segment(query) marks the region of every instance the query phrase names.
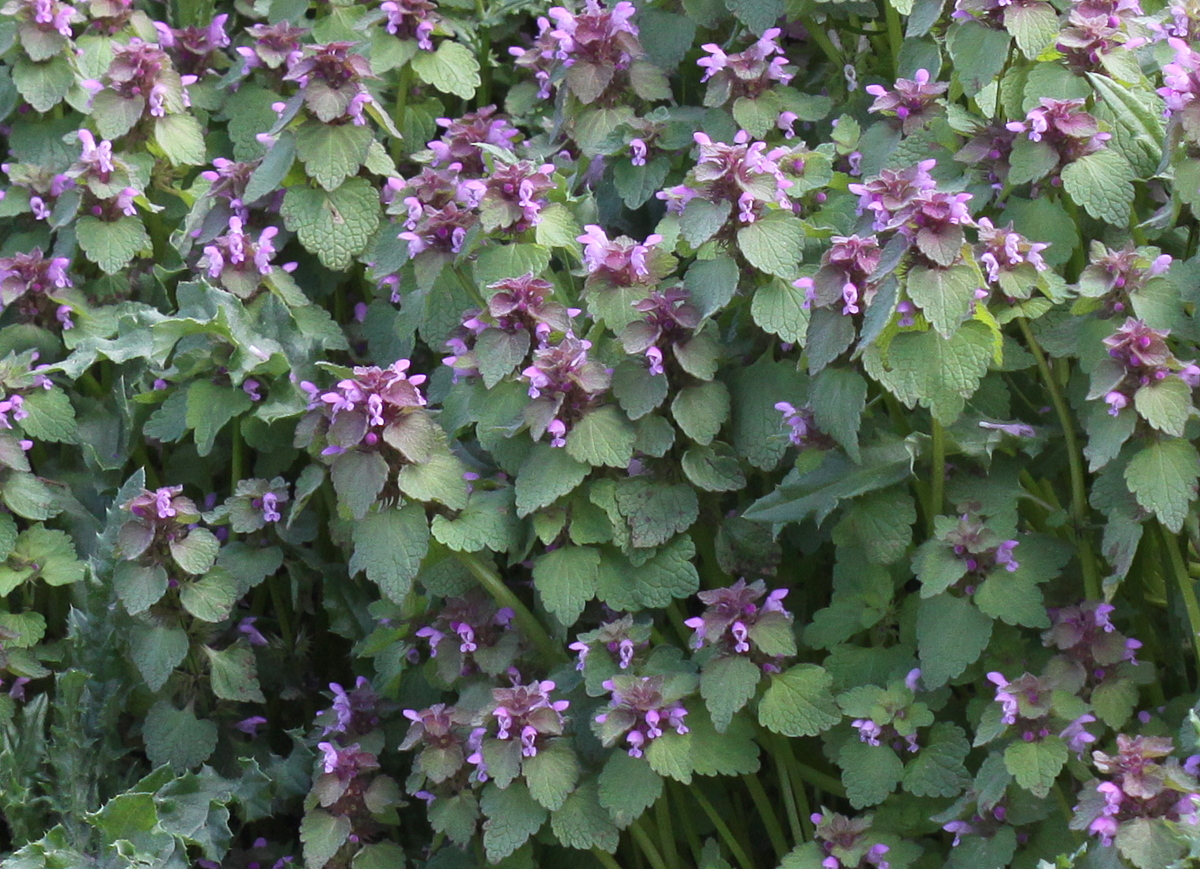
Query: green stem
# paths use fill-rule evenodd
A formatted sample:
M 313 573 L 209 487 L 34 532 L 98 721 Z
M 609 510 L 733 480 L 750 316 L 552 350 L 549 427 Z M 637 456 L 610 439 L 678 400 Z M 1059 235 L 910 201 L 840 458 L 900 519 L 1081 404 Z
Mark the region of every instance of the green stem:
M 1180 541 L 1178 535 L 1172 534 L 1159 523 L 1159 528 L 1163 543 L 1168 553 L 1170 563 L 1183 600 L 1191 634 L 1191 641 L 1197 669 L 1196 676 L 1200 681 L 1200 602 L 1197 598 L 1194 580 L 1189 576 L 1180 548 Z
M 474 553 L 458 552 L 456 556 L 476 578 L 497 604 L 512 609 L 521 632 L 534 643 L 545 663 L 555 663 L 567 659 L 560 646 L 551 638 L 534 615 L 507 586 L 497 572 L 486 564 Z
M 616 861 L 613 856 L 597 847 L 593 847 L 591 850 L 594 857 L 601 865 L 605 869 L 623 869 Z
M 945 430 L 935 416 L 932 420 L 931 436 L 932 440 L 932 463 L 931 476 L 929 521 L 929 532 L 932 536 L 934 530 L 933 525 L 936 516 L 941 515 L 944 507 L 944 499 L 946 460 Z
M 798 845 L 806 840 L 798 809 L 797 802 L 786 764 L 782 757 L 776 756 L 775 761 L 780 790 L 783 796 L 786 814 L 793 842 Z
M 658 838 L 665 860 L 671 869 L 679 869 L 679 858 L 675 844 L 675 839 L 671 817 L 668 790 L 664 788 L 663 792 L 654 805 L 655 819 L 658 830 Z
M 883 0 L 887 25 L 888 39 L 892 57 L 893 71 L 895 75 L 899 76 L 899 59 L 904 40 L 899 13 L 888 0 Z
M 722 840 L 742 869 L 753 869 L 753 864 L 744 850 L 725 822 L 698 788 L 693 788 L 690 793 L 713 824 Z
M 476 20 L 480 25 L 479 30 L 480 46 L 478 59 L 480 70 L 480 78 L 481 82 L 476 94 L 477 105 L 484 106 L 491 104 L 491 89 L 492 83 L 490 54 L 491 50 L 490 27 L 488 22 L 483 0 L 476 0 Z
M 1060 201 L 1075 225 L 1079 230 L 1081 239 L 1086 237 L 1083 233 L 1081 218 L 1078 207 L 1070 197 L 1064 194 L 1060 197 Z M 1087 252 L 1082 241 L 1074 250 L 1072 258 L 1072 266 L 1074 273 L 1071 278 L 1077 279 L 1087 265 Z
M 844 62 L 840 52 L 832 42 L 824 30 L 809 16 L 800 16 L 798 20 L 812 39 L 822 50 L 829 60 L 840 68 Z
M 241 432 L 240 417 L 235 417 L 232 422 L 231 473 L 231 491 L 235 488 L 237 483 L 243 479 L 244 444 Z
M 1017 322 L 1049 392 L 1065 439 L 1071 484 L 1071 515 L 1076 548 L 1080 556 L 1086 597 L 1091 600 L 1102 600 L 1102 594 L 1098 569 L 1090 542 L 1086 537 L 1087 512 L 1088 506 L 1082 455 L 1068 407 L 1043 351 L 1024 317 L 1019 317 Z
M 279 623 L 281 635 L 286 649 L 290 651 L 293 649 L 293 637 L 289 615 L 291 611 L 290 602 L 284 602 L 283 593 L 279 585 L 281 581 L 279 575 L 269 577 L 267 582 L 276 616 Z
M 789 850 L 784 837 L 783 831 L 764 789 L 757 777 L 748 774 L 741 777 L 748 790 L 769 837 L 776 852 L 777 858 L 781 860 Z
M 630 831 L 638 847 L 653 869 L 668 869 L 662 857 L 655 846 L 651 838 L 644 828 L 640 819 L 630 826 Z
M 685 837 L 692 854 L 694 863 L 698 866 L 701 860 L 702 847 L 700 839 L 693 822 L 693 814 L 686 811 L 680 811 L 679 816 Z M 667 780 L 666 786 L 678 796 L 682 788 Z M 676 805 L 681 807 L 682 803 L 677 801 Z

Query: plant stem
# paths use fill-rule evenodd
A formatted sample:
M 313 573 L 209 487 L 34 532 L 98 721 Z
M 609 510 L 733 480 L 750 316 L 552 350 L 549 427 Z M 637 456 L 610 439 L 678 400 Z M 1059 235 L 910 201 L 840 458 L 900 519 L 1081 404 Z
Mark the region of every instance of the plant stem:
M 230 488 L 232 492 L 236 485 L 243 477 L 243 441 L 241 433 L 241 417 L 235 417 L 232 421 L 231 471 L 231 481 Z
M 613 856 L 597 847 L 591 849 L 593 855 L 600 864 L 606 869 L 623 869 L 616 861 Z
M 746 774 L 741 777 L 748 790 L 769 837 L 776 852 L 777 858 L 781 860 L 789 850 L 781 827 L 761 782 L 753 775 Z
M 935 416 L 932 420 L 931 436 L 932 440 L 930 507 L 928 518 L 929 528 L 929 535 L 933 534 L 935 517 L 941 515 L 944 505 L 946 458 L 945 430 Z
M 456 556 L 476 578 L 497 604 L 512 609 L 519 627 L 526 637 L 533 642 L 545 663 L 554 663 L 567 659 L 560 646 L 551 638 L 534 615 L 507 586 L 497 572 L 486 564 L 475 553 L 457 552 Z
M 899 13 L 888 0 L 883 0 L 887 26 L 888 38 L 892 59 L 893 71 L 895 75 L 899 77 L 899 63 L 900 53 L 904 42 Z
M 671 869 L 679 869 L 679 860 L 676 848 L 673 827 L 670 815 L 670 805 L 668 791 L 665 787 L 660 797 L 654 805 L 655 819 L 658 830 L 658 838 L 664 859 Z
M 834 45 L 824 30 L 809 16 L 799 16 L 798 20 L 815 43 L 819 46 L 830 61 L 838 67 L 842 66 L 844 62 L 840 52 Z
M 806 840 L 797 806 L 797 802 L 786 764 L 781 757 L 775 756 L 775 762 L 780 790 L 783 796 L 787 818 L 793 842 L 798 845 Z
M 692 853 L 694 864 L 699 865 L 701 859 L 702 847 L 699 836 L 693 823 L 693 817 L 692 813 L 680 810 L 679 816 L 686 840 Z M 673 791 L 682 790 L 673 783 L 667 780 L 666 785 Z M 682 803 L 677 801 L 676 806 L 682 806 Z
M 1101 586 L 1095 557 L 1085 531 L 1087 520 L 1087 499 L 1082 455 L 1066 401 L 1050 368 L 1045 355 L 1024 317 L 1018 317 L 1017 322 L 1049 392 L 1065 439 L 1071 484 L 1071 512 L 1074 542 L 1080 557 L 1086 597 L 1091 600 L 1102 600 Z
M 669 869 L 666 865 L 648 833 L 644 830 L 641 819 L 633 823 L 629 829 L 638 847 L 653 869 Z
M 1197 598 L 1194 580 L 1190 576 L 1180 550 L 1180 541 L 1177 535 L 1171 533 L 1159 523 L 1159 528 L 1180 593 L 1183 599 L 1191 635 L 1191 642 L 1196 660 L 1196 677 L 1200 681 L 1200 602 Z
M 754 869 L 753 864 L 744 850 L 725 822 L 698 788 L 693 788 L 690 792 L 715 827 L 720 837 L 742 869 Z

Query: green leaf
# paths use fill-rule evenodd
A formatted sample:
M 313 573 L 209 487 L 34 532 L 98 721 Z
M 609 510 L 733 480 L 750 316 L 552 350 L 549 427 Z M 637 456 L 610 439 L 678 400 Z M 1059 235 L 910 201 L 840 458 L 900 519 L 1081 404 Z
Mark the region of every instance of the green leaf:
M 754 320 L 762 329 L 778 336 L 786 342 L 803 344 L 809 326 L 810 312 L 806 305 L 806 292 L 793 286 L 792 282 L 776 278 L 755 291 L 751 306 L 751 313 Z
M 280 212 L 288 229 L 295 232 L 306 249 L 316 254 L 324 266 L 335 271 L 344 271 L 350 268 L 355 256 L 365 251 L 380 223 L 378 194 L 366 179 L 354 177 L 332 192 L 302 186 L 287 189 Z M 456 43 L 443 42 L 443 46 Z
M 887 367 L 882 363 L 876 347 L 869 348 L 862 357 L 868 373 L 909 407 L 919 404 L 930 409 L 943 426 L 952 424 L 962 412 L 966 400 L 974 394 L 993 357 L 993 336 L 987 327 L 976 321 L 967 321 L 947 340 L 934 331 L 898 334 L 888 347 Z
M 28 414 L 21 422 L 21 427 L 29 437 L 41 441 L 75 444 L 77 428 L 74 409 L 66 392 L 60 389 L 37 390 L 26 396 L 22 408 Z
M 244 191 L 243 200 L 248 203 L 253 202 L 260 198 L 281 188 L 284 180 L 291 168 L 295 159 L 297 149 L 296 138 L 290 131 L 285 131 L 278 138 L 252 173 Z
M 211 451 L 217 434 L 231 419 L 244 413 L 253 406 L 253 402 L 244 390 L 230 386 L 220 386 L 208 380 L 196 380 L 188 389 L 186 420 L 188 427 L 194 429 L 197 452 L 202 456 L 207 456 Z
M 636 166 L 626 160 L 618 161 L 613 168 L 613 179 L 616 189 L 627 208 L 634 210 L 638 209 L 657 192 L 662 189 L 671 165 L 670 158 L 660 155 L 640 166 Z
M 1090 699 L 1091 706 L 1098 718 L 1114 730 L 1120 730 L 1132 715 L 1138 703 L 1139 695 L 1137 686 L 1127 677 L 1103 681 L 1093 689 Z
M 1141 507 L 1155 514 L 1164 525 L 1174 533 L 1179 533 L 1188 514 L 1189 504 L 1196 498 L 1200 476 L 1200 455 L 1192 444 L 1182 438 L 1153 442 L 1135 454 L 1124 471 L 1124 479 Z
M 597 576 L 600 560 L 599 552 L 592 548 L 576 546 L 564 546 L 542 555 L 536 562 L 533 572 L 534 583 L 547 610 L 554 614 L 564 626 L 570 626 L 577 621 L 587 603 L 595 596 L 597 588 Z
M 967 265 L 959 265 L 948 269 L 930 268 L 919 265 L 913 267 L 908 274 L 906 288 L 911 299 L 922 311 L 941 335 L 946 338 L 953 336 L 961 323 L 967 316 L 975 299 L 975 291 L 981 284 L 974 270 Z
M 904 771 L 903 786 L 906 791 L 918 797 L 946 798 L 958 796 L 972 781 L 964 765 L 970 750 L 970 745 L 961 729 L 955 725 L 947 722 L 937 722 L 921 739 L 921 746 L 915 757 L 907 763 Z
M 374 504 L 387 481 L 390 467 L 379 452 L 355 449 L 336 456 L 331 466 L 331 478 L 340 504 L 344 505 L 354 520 L 361 520 Z
M 156 692 L 164 685 L 171 674 L 186 656 L 189 644 L 187 635 L 182 628 L 162 625 L 137 625 L 130 632 L 130 656 L 151 691 Z
M 463 509 L 467 505 L 468 497 L 467 485 L 462 475 L 466 469 L 462 462 L 453 454 L 445 450 L 434 453 L 426 462 L 406 465 L 400 471 L 397 477 L 398 488 L 411 499 L 429 503 L 440 503 L 451 509 Z
M 451 40 L 442 40 L 435 52 L 420 52 L 411 60 L 411 67 L 422 80 L 444 93 L 451 94 L 470 101 L 480 84 L 479 65 L 474 55 L 465 46 Z
M 119 562 L 113 570 L 113 586 L 125 609 L 133 616 L 150 609 L 167 593 L 167 571 L 163 569 L 161 564 L 142 565 L 135 562 Z
M 705 445 L 712 442 L 728 418 L 731 404 L 728 390 L 723 383 L 714 381 L 684 388 L 676 396 L 671 405 L 672 415 L 686 436 L 698 444 Z
M 968 666 L 978 659 L 990 641 L 992 630 L 992 621 L 967 600 L 945 593 L 920 601 L 917 613 L 917 639 L 923 684 L 931 690 L 962 674 Z
M 466 508 L 454 520 L 439 514 L 433 518 L 431 529 L 434 537 L 449 548 L 456 551 L 476 552 L 486 548 L 501 553 L 511 546 L 517 526 L 512 488 L 505 488 L 491 491 L 477 490 L 470 494 Z
M 61 54 L 42 62 L 33 62 L 24 57 L 18 57 L 12 69 L 12 81 L 23 98 L 38 112 L 47 113 L 66 96 L 75 82 L 75 76 L 66 54 Z
M 1133 183 L 1135 176 L 1128 162 L 1115 150 L 1106 148 L 1073 161 L 1063 168 L 1061 175 L 1064 188 L 1073 201 L 1093 217 L 1119 227 L 1125 227 L 1129 222 L 1134 196 Z
M 588 780 L 581 783 L 566 799 L 560 808 L 551 815 L 551 828 L 559 842 L 566 847 L 584 850 L 596 848 L 612 854 L 616 851 L 619 841 L 619 832 L 612 819 L 599 801 L 598 788 L 594 781 Z
M 632 420 L 638 420 L 659 406 L 665 398 L 669 390 L 668 378 L 663 375 L 651 375 L 645 365 L 640 361 L 632 359 L 625 359 L 615 368 L 612 383 L 612 389 L 621 407 Z
M 952 551 L 950 546 L 940 540 L 928 540 L 919 547 L 913 560 L 913 570 L 921 584 L 921 596 L 926 599 L 940 594 L 960 580 L 967 572 L 966 562 Z
M 1139 869 L 1160 869 L 1164 867 L 1177 865 L 1186 849 L 1164 819 L 1135 818 L 1121 823 L 1115 837 L 1115 843 L 1119 852 Z
M 688 536 L 680 536 L 643 563 L 635 566 L 619 555 L 605 553 L 598 576 L 598 596 L 615 609 L 634 611 L 644 608 L 659 608 L 667 606 L 674 598 L 685 598 L 699 589 L 699 576 L 692 561 L 696 548 Z
M 50 586 L 59 586 L 78 582 L 84 578 L 84 564 L 77 559 L 75 547 L 70 536 L 64 531 L 48 529 L 41 525 L 36 525 L 21 533 L 15 547 L 16 562 L 29 565 L 29 569 L 37 574 L 41 581 Z
M 517 517 L 522 518 L 551 504 L 560 497 L 572 491 L 584 480 L 590 469 L 588 465 L 578 461 L 569 455 L 564 448 L 554 448 L 542 442 L 535 446 L 522 466 L 515 482 Z
M 974 602 L 984 614 L 1012 625 L 1043 629 L 1051 627 L 1041 591 L 1035 583 L 1019 575 L 1014 576 L 1001 569 L 994 572 L 978 586 L 973 598 Z
M 784 0 L 725 0 L 725 6 L 731 12 L 756 35 L 760 35 L 767 29 L 773 26 L 784 13 Z
M 187 114 L 169 114 L 154 121 L 154 141 L 173 166 L 199 166 L 207 163 L 204 133 L 196 119 Z
M 947 47 L 953 61 L 953 71 L 962 85 L 965 96 L 973 97 L 995 80 L 1003 69 L 1008 56 L 1009 35 L 1001 31 L 992 29 L 974 21 L 966 21 L 950 27 L 947 33 Z
M 46 520 L 57 514 L 61 508 L 57 507 L 54 493 L 37 477 L 29 473 L 10 473 L 4 480 L 3 485 L 0 489 L 4 502 L 10 510 L 18 515 L 31 520 Z
M 90 215 L 80 217 L 76 224 L 76 238 L 81 249 L 90 261 L 97 264 L 106 274 L 115 274 L 123 269 L 139 253 L 151 247 L 151 241 L 138 217 L 124 216 L 114 221 L 104 221 Z
M 515 851 L 537 832 L 547 817 L 547 810 L 533 799 L 524 783 L 517 780 L 506 789 L 502 790 L 490 783 L 483 790 L 481 804 L 483 812 L 487 818 L 483 826 L 483 843 L 489 862 L 497 862 Z
M 295 132 L 295 153 L 304 165 L 306 173 L 326 190 L 331 191 L 337 188 L 349 177 L 357 174 L 366 157 L 368 148 L 373 138 L 371 127 L 365 125 L 359 126 L 352 124 L 328 125 L 311 119 L 304 122 Z
M 904 767 L 895 751 L 888 745 L 870 745 L 852 737 L 844 743 L 839 752 L 837 761 L 842 770 L 842 780 L 846 788 L 847 797 L 856 809 L 877 805 L 893 792 L 903 777 Z
M 461 847 L 467 844 L 476 831 L 476 822 L 479 815 L 479 808 L 474 794 L 469 791 L 464 791 L 453 796 L 439 798 L 429 807 L 428 814 L 430 823 L 435 832 L 443 833 Z
M 177 709 L 168 700 L 159 700 L 147 711 L 143 724 L 142 733 L 147 755 L 154 766 L 168 764 L 178 773 L 194 768 L 207 760 L 215 749 L 218 736 L 216 723 L 206 719 L 197 719 L 190 705 L 184 709 Z
M 1134 395 L 1134 405 L 1139 415 L 1155 428 L 1169 435 L 1181 438 L 1184 434 L 1184 428 L 1193 411 L 1191 388 L 1181 378 L 1168 376 L 1162 380 L 1141 386 Z
M 574 790 L 580 771 L 579 762 L 567 739 L 553 740 L 532 757 L 525 758 L 522 762 L 522 772 L 531 796 L 540 804 L 551 811 L 556 811 L 562 807 L 569 794 Z
M 601 806 L 608 810 L 618 829 L 625 829 L 660 798 L 663 788 L 663 778 L 653 770 L 646 759 L 631 757 L 625 750 L 618 748 L 612 752 L 599 776 L 599 801 Z
M 1019 740 L 1012 743 L 1005 749 L 1004 758 L 1005 766 L 1019 785 L 1039 798 L 1045 798 L 1049 793 L 1058 775 L 1068 760 L 1068 749 L 1064 740 L 1056 736 L 1049 736 L 1042 739 L 1029 742 Z
M 348 565 L 351 575 L 364 571 L 370 581 L 374 582 L 389 599 L 398 604 L 403 603 L 428 549 L 429 531 L 423 508 L 414 503 L 400 508 L 369 514 L 353 526 L 354 552 Z
M 738 247 L 751 265 L 768 274 L 790 281 L 795 279 L 798 265 L 802 258 L 804 231 L 802 222 L 790 212 L 775 209 L 738 231 Z
M 645 752 L 645 757 L 653 770 L 662 776 L 676 780 L 684 784 L 691 784 L 693 772 L 691 734 L 681 734 L 673 730 L 665 730 L 663 734 L 650 742 Z
M 478 283 L 491 284 L 510 278 L 519 277 L 528 273 L 539 275 L 549 266 L 551 253 L 549 249 L 540 245 L 528 244 L 511 244 L 492 247 L 483 251 L 479 256 L 474 268 L 474 275 Z
M 351 822 L 349 817 L 332 815 L 320 809 L 309 809 L 305 814 L 300 825 L 300 838 L 303 844 L 304 865 L 310 869 L 322 869 L 346 842 L 351 832 Z
M 739 455 L 761 470 L 772 470 L 782 457 L 788 446 L 788 439 L 782 435 L 782 420 L 774 405 L 780 401 L 799 402 L 794 364 L 785 361 L 774 362 L 769 351 L 748 367 L 736 371 L 730 385 L 733 402 L 733 444 Z
M 809 390 L 811 407 L 817 427 L 834 438 L 856 462 L 861 460 L 858 438 L 862 414 L 865 408 L 867 392 L 867 382 L 857 371 L 838 368 L 826 368 L 818 374 Z
M 840 547 L 854 547 L 861 551 L 872 564 L 892 564 L 904 557 L 912 541 L 912 527 L 916 520 L 916 509 L 912 497 L 902 490 L 875 494 L 856 500 L 833 530 L 833 541 Z
M 643 548 L 660 546 L 677 534 L 685 532 L 698 518 L 698 500 L 694 490 L 689 486 L 681 484 L 664 485 L 637 478 L 627 478 L 618 484 L 616 498 L 619 509 L 628 522 L 632 546 Z
M 1006 7 L 1003 11 L 1004 28 L 1012 35 L 1023 54 L 1030 60 L 1036 60 L 1044 50 L 1051 46 L 1059 32 L 1059 20 L 1055 8 L 1048 3 L 1035 2 Z
M 704 199 L 696 198 L 687 203 L 680 217 L 680 230 L 683 237 L 692 248 L 697 248 L 716 234 L 726 223 L 732 207 L 728 202 L 715 203 Z
M 222 570 L 218 569 L 195 581 L 183 583 L 180 590 L 180 601 L 186 610 L 199 620 L 215 624 L 229 617 L 231 611 L 239 596 L 237 586 L 232 576 Z
M 754 725 L 745 717 L 735 717 L 724 732 L 718 732 L 704 711 L 697 711 L 688 718 L 692 746 L 691 759 L 694 774 L 706 776 L 725 776 L 754 774 L 760 771 L 759 748 L 755 740 Z
M 709 491 L 720 492 L 737 491 L 745 486 L 745 478 L 737 459 L 728 446 L 720 443 L 709 446 L 692 446 L 685 453 L 681 462 L 681 466 L 689 481 L 700 488 Z
M 803 663 L 770 677 L 770 683 L 759 705 L 758 714 L 760 722 L 771 731 L 791 737 L 817 735 L 840 721 L 841 715 L 831 692 L 832 678 L 823 668 L 813 664 Z
M 205 573 L 212 567 L 220 547 L 220 543 L 213 533 L 202 527 L 197 527 L 189 531 L 186 537 L 178 538 L 171 540 L 169 547 L 173 559 L 178 566 L 188 573 L 196 575 Z
M 213 650 L 207 646 L 203 647 L 210 665 L 211 687 L 214 694 L 219 698 L 232 701 L 266 703 L 265 698 L 258 683 L 256 661 L 253 651 L 243 646 L 235 645 L 218 652 Z
M 730 655 L 711 658 L 702 669 L 700 679 L 700 691 L 712 717 L 713 723 L 719 732 L 725 731 L 733 717 L 755 694 L 762 671 L 749 658 L 738 655 Z
M 566 451 L 572 457 L 593 466 L 607 466 L 622 469 L 627 468 L 632 457 L 636 435 L 633 427 L 615 406 L 607 405 L 588 411 L 573 426 L 566 440 Z
M 737 292 L 740 273 L 736 260 L 728 256 L 723 256 L 710 260 L 698 260 L 689 267 L 683 284 L 690 294 L 692 303 L 698 308 L 703 317 L 708 317 L 725 307 L 733 298 Z

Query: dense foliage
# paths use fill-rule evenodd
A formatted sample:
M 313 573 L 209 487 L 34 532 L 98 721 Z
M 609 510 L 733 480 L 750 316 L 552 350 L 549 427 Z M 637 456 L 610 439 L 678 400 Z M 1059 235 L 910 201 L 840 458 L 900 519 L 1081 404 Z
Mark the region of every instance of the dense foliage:
M 1200 258 L 1200 6 L 1151 0 L 654 0 L 547 7 L 534 0 L 241 0 L 216 7 L 205 0 L 9 0 L 0 11 L 0 116 L 5 152 L 0 257 L 0 851 L 5 869 L 131 866 L 343 869 L 571 866 L 642 869 L 981 869 L 1059 867 L 1164 869 L 1200 861 L 1199 526 L 1197 521 Z

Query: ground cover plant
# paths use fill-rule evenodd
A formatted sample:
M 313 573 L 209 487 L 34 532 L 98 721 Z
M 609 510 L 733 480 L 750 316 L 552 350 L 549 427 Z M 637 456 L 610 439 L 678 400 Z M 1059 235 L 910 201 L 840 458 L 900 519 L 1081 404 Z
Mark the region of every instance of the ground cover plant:
M 539 0 L 175 1 L 9 0 L 0 10 L 0 173 L 0 867 L 132 866 L 343 869 L 579 866 L 637 869 L 1165 868 L 1200 861 L 1200 645 L 1197 411 L 1200 345 L 1200 6 L 1144 0 L 661 0 L 552 6 Z

